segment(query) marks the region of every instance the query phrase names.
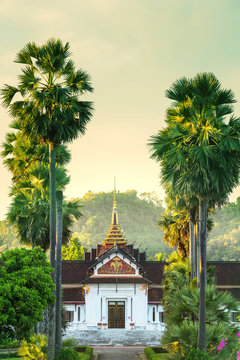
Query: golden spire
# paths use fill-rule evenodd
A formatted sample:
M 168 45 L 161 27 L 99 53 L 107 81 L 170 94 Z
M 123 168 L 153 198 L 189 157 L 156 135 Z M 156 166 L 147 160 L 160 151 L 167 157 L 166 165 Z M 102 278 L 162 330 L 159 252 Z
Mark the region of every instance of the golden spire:
M 116 178 L 114 175 L 114 193 L 113 206 L 113 210 L 117 210 L 116 207 Z
M 116 202 L 116 179 L 114 176 L 114 194 L 113 205 L 112 216 L 112 220 L 111 225 L 118 225 L 118 216 Z
M 103 244 L 108 248 L 114 245 L 123 246 L 124 246 L 128 243 L 127 242 L 123 235 L 122 231 L 120 228 L 118 221 L 118 215 L 116 203 L 116 180 L 114 176 L 114 196 L 113 201 L 112 220 L 106 237 L 104 241 L 103 239 Z

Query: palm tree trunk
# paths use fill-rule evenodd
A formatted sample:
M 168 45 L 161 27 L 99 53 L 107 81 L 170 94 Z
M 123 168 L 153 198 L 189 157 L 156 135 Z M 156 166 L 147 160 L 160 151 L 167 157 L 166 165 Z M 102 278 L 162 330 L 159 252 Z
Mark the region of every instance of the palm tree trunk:
M 198 277 L 198 266 L 199 262 L 198 255 L 198 220 L 194 225 L 194 252 L 195 258 L 194 275 L 197 279 Z
M 200 226 L 199 230 L 200 234 L 200 309 L 199 322 L 198 343 L 198 349 L 206 351 L 206 293 L 206 254 L 207 220 L 207 200 L 202 200 L 202 198 L 199 202 L 199 220 Z
M 50 260 L 51 266 L 54 270 L 52 274 L 53 280 L 55 284 L 55 258 L 56 235 L 56 190 L 55 167 L 55 149 L 53 144 L 49 143 L 49 153 L 50 175 Z M 56 315 L 55 310 L 55 303 L 49 305 L 48 314 L 48 343 L 47 356 L 47 360 L 53 360 L 55 357 L 55 319 Z
M 200 244 L 199 227 L 199 218 L 195 224 L 194 234 L 195 250 L 195 275 L 197 279 L 197 288 L 200 288 Z
M 56 260 L 56 357 L 62 347 L 62 330 L 61 307 L 62 302 L 61 289 L 61 283 L 62 261 L 62 191 L 57 191 L 56 193 L 57 205 L 57 244 L 56 253 L 57 251 Z
M 191 275 L 191 281 L 194 277 L 195 259 L 194 239 L 194 225 L 192 221 L 190 219 L 189 221 L 189 227 L 190 235 L 190 239 L 189 246 L 190 244 L 190 249 L 189 254 L 190 252 L 190 257 Z

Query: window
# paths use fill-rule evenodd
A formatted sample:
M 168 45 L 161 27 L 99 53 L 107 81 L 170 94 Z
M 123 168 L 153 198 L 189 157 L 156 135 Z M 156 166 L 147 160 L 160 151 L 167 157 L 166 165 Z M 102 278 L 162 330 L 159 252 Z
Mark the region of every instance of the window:
M 164 322 L 164 313 L 163 312 L 159 312 L 159 322 Z
M 153 315 L 152 313 L 153 317 L 152 315 L 152 321 L 155 322 L 155 307 L 153 307 Z
M 81 309 L 82 308 L 78 307 L 78 322 L 80 322 L 81 316 Z
M 74 311 L 66 311 L 66 317 L 65 318 L 67 322 L 73 322 L 74 318 Z
M 232 321 L 235 322 L 240 322 L 240 312 L 232 312 Z

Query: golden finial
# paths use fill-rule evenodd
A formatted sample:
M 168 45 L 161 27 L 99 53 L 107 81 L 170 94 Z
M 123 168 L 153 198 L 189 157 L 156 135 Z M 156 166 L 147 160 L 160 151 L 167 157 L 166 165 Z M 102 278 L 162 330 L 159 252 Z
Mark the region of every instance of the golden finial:
M 114 175 L 114 193 L 113 206 L 113 210 L 116 210 L 116 178 Z
M 117 212 L 116 199 L 116 178 L 114 175 L 114 195 L 113 204 L 112 219 L 112 224 L 118 224 L 118 216 Z

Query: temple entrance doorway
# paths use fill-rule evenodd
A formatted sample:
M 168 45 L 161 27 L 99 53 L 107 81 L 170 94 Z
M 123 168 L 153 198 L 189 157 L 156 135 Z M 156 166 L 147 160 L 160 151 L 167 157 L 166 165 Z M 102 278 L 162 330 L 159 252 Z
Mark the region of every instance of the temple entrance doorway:
M 123 301 L 109 301 L 108 304 L 108 328 L 125 328 L 125 302 Z

